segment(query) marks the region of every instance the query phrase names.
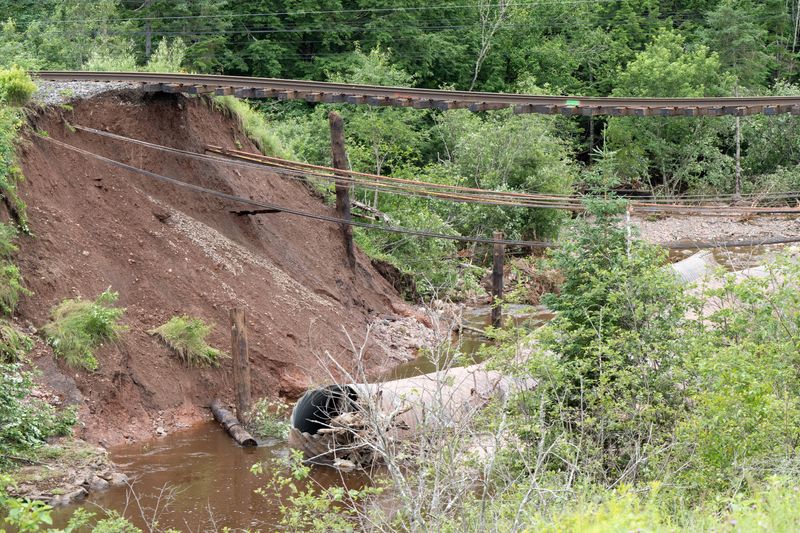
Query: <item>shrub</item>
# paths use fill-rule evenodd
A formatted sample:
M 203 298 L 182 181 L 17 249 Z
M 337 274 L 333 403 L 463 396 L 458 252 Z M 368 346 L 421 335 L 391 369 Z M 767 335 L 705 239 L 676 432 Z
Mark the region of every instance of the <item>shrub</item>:
M 176 37 L 171 43 L 164 37 L 160 42 L 154 53 L 152 54 L 143 70 L 147 72 L 162 72 L 173 73 L 181 71 L 181 67 L 186 55 L 186 45 L 182 39 Z
M 0 364 L 0 421 L 0 449 L 12 453 L 23 453 L 43 443 L 48 437 L 68 434 L 76 419 L 74 410 L 70 409 L 60 412 L 47 403 L 29 396 L 33 387 L 33 377 L 31 373 L 23 371 L 20 364 Z
M 18 361 L 33 348 L 33 342 L 30 337 L 19 331 L 6 321 L 0 319 L 0 363 L 13 363 Z
M 30 99 L 33 94 L 36 90 L 36 86 L 27 73 L 22 69 L 16 66 L 5 70 L 0 70 L 0 101 L 8 105 L 15 106 L 24 106 Z
M 284 439 L 288 438 L 290 426 L 286 416 L 289 408 L 285 403 L 279 401 L 275 402 L 262 398 L 253 405 L 249 414 L 249 427 L 253 433 L 262 438 L 269 438 Z
M 174 317 L 160 327 L 150 330 L 150 334 L 158 336 L 190 366 L 219 366 L 220 359 L 226 357 L 224 353 L 208 345 L 205 340 L 212 328 L 199 319 L 183 315 Z
M 49 343 L 57 355 L 63 357 L 72 368 L 80 367 L 90 370 L 96 370 L 99 365 L 93 351 L 104 342 L 115 340 L 124 327 L 118 322 L 126 310 L 113 306 L 119 295 L 108 288 L 93 301 L 84 301 L 79 298 L 64 300 L 51 310 L 51 321 L 43 327 L 43 331 Z
M 0 261 L 0 314 L 4 314 L 9 315 L 13 313 L 21 296 L 31 293 L 24 286 L 22 277 L 18 267 L 11 263 L 6 261 Z
M 551 264 L 565 277 L 559 295 L 546 295 L 543 301 L 557 316 L 537 332 L 542 349 L 537 357 L 530 357 L 527 370 L 541 381 L 529 398 L 523 412 L 541 414 L 540 405 L 546 405 L 545 419 L 547 430 L 542 432 L 525 416 L 522 433 L 537 440 L 556 441 L 564 443 L 553 455 L 568 453 L 574 457 L 568 465 L 553 457 L 555 470 L 577 468 L 591 480 L 604 482 L 635 481 L 649 468 L 655 455 L 670 443 L 673 431 L 685 409 L 685 390 L 675 385 L 684 379 L 682 326 L 685 309 L 683 291 L 670 271 L 665 269 L 666 255 L 658 248 L 627 237 L 625 229 L 619 226 L 616 211 L 620 206 L 604 204 L 588 206 L 595 219 L 591 222 L 579 222 L 561 246 L 552 252 Z
M 17 134 L 22 124 L 22 116 L 20 111 L 7 106 L 0 105 L 0 198 L 4 198 L 11 210 L 11 215 L 23 231 L 27 231 L 25 208 L 25 204 L 19 197 L 17 190 L 18 185 L 24 178 L 21 170 L 16 163 L 16 144 Z
M 17 230 L 13 225 L 9 224 L 0 223 L 0 257 L 8 257 L 16 251 L 17 247 L 14 241 L 17 235 Z

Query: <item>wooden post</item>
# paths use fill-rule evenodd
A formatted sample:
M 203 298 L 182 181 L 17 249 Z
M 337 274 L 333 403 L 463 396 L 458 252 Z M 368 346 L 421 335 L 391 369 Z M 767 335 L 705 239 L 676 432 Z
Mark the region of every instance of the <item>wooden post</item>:
M 345 221 L 341 225 L 348 262 L 351 268 L 355 267 L 355 257 L 353 245 L 352 227 L 349 223 L 351 219 L 350 184 L 337 182 L 335 186 L 336 196 L 336 209 L 337 217 Z M 346 153 L 343 120 L 338 113 L 331 111 L 329 117 L 333 166 L 338 169 L 348 170 L 348 166 Z
M 230 310 L 231 330 L 231 340 L 233 364 L 233 378 L 237 417 L 244 423 L 248 422 L 247 418 L 250 410 L 251 402 L 251 389 L 248 345 L 244 309 L 234 308 Z
M 492 300 L 491 323 L 493 327 L 497 328 L 502 325 L 502 309 L 500 304 L 503 294 L 504 249 L 505 245 L 501 243 L 495 243 L 493 246 L 493 260 L 492 283 Z M 493 234 L 493 240 L 503 240 L 504 236 L 503 232 L 495 231 Z

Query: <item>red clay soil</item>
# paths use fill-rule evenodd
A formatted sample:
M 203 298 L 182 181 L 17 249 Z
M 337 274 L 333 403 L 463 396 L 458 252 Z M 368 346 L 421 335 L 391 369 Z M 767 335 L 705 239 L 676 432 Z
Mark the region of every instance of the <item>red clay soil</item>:
M 359 251 L 355 271 L 348 269 L 338 226 L 280 213 L 247 217 L 228 212 L 246 207 L 165 184 L 58 147 L 31 133 L 17 153 L 27 180 L 20 190 L 27 205 L 33 237 L 23 237 L 16 260 L 33 295 L 25 298 L 17 311 L 20 324 L 39 328 L 47 321 L 50 308 L 65 298 L 92 299 L 109 286 L 120 293 L 119 304 L 127 309 L 123 320 L 128 329 L 118 342 L 98 349 L 99 370 L 94 373 L 69 368 L 40 342 L 35 358 L 48 385 L 81 402 L 82 438 L 107 445 L 153 436 L 156 425 L 169 431 L 209 417 L 206 407 L 214 397 L 232 400 L 230 359 L 218 369 L 189 368 L 147 331 L 182 313 L 196 316 L 215 326 L 209 344 L 229 351 L 229 307 L 240 306 L 247 310 L 254 397 L 295 397 L 310 384 L 330 381 L 321 359 L 327 351 L 346 366 L 354 359 L 347 333 L 357 345 L 374 315 L 411 313 L 392 287 L 373 268 L 367 258 Z M 35 127 L 52 137 L 148 170 L 224 192 L 322 214 L 334 213 L 301 182 L 267 172 L 191 160 L 85 133 L 70 131 L 65 121 L 200 153 L 206 144 L 256 151 L 235 120 L 212 110 L 204 100 L 175 95 L 122 92 L 77 102 L 72 111 L 52 107 L 32 119 Z M 366 350 L 375 369 L 386 364 L 386 354 L 374 345 Z

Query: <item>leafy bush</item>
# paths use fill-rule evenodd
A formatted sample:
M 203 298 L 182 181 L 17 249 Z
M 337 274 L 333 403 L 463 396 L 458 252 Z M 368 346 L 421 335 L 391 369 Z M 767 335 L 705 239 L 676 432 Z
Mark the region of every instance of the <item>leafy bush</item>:
M 105 342 L 115 340 L 124 328 L 119 322 L 125 310 L 123 308 L 113 307 L 119 295 L 108 288 L 93 301 L 84 301 L 79 298 L 64 300 L 51 310 L 51 321 L 42 328 L 49 344 L 57 355 L 63 357 L 72 368 L 81 367 L 92 371 L 98 369 L 98 363 L 93 350 Z
M 279 401 L 275 402 L 262 398 L 253 405 L 249 414 L 249 421 L 248 425 L 253 433 L 262 438 L 267 438 L 286 439 L 288 436 L 290 425 L 287 419 L 287 414 L 290 408 L 284 403 Z
M 11 453 L 23 453 L 43 443 L 48 437 L 68 434 L 76 421 L 74 409 L 58 412 L 47 403 L 29 396 L 33 387 L 33 376 L 28 372 L 23 371 L 21 365 L 16 364 L 0 364 L 0 421 L 0 448 Z
M 36 90 L 36 86 L 25 70 L 15 66 L 9 69 L 0 70 L 0 101 L 11 106 L 24 106 L 30 99 L 33 94 Z
M 225 357 L 224 353 L 208 345 L 205 340 L 212 328 L 199 319 L 183 315 L 174 317 L 160 327 L 150 330 L 150 334 L 158 336 L 190 366 L 219 366 L 221 358 Z
M 588 204 L 594 220 L 578 222 L 560 247 L 552 251 L 551 264 L 565 278 L 558 295 L 548 295 L 542 300 L 557 316 L 537 332 L 541 350 L 536 357 L 531 357 L 525 371 L 541 381 L 521 411 L 544 417 L 544 427 L 523 415 L 520 432 L 528 439 L 561 442 L 554 456 L 569 453 L 572 458 L 568 465 L 554 457 L 553 469 L 577 469 L 590 480 L 607 482 L 632 481 L 638 480 L 664 446 L 669 446 L 673 431 L 685 409 L 685 392 L 678 386 L 685 373 L 680 355 L 684 350 L 682 325 L 686 307 L 682 290 L 669 269 L 665 269 L 666 255 L 662 250 L 635 239 L 628 239 L 624 228 L 619 226 L 616 214 L 623 204 Z
M 9 224 L 0 223 L 0 257 L 8 257 L 18 249 L 14 241 L 17 235 L 17 231 L 15 227 Z
M 136 63 L 135 58 L 131 50 L 123 51 L 114 49 L 110 49 L 106 46 L 99 46 L 93 49 L 88 59 L 82 66 L 82 70 L 102 72 L 113 72 L 136 71 Z
M 19 110 L 6 106 L 0 106 L 0 197 L 6 200 L 11 209 L 11 215 L 23 231 L 27 231 L 27 222 L 25 204 L 20 198 L 17 191 L 18 184 L 24 179 L 22 172 L 16 162 L 16 141 L 18 132 L 23 123 L 21 114 Z
M 22 276 L 18 267 L 9 262 L 0 260 L 0 314 L 4 314 L 9 315 L 13 313 L 21 296 L 29 294 L 29 291 L 24 287 Z
M 18 361 L 28 353 L 33 347 L 33 342 L 30 337 L 19 331 L 8 322 L 4 320 L 0 320 L 0 363 L 13 363 Z
M 149 59 L 146 66 L 142 70 L 148 72 L 162 72 L 171 73 L 180 72 L 187 50 L 185 42 L 179 38 L 175 38 L 171 43 L 165 38 L 160 41 L 158 46 Z

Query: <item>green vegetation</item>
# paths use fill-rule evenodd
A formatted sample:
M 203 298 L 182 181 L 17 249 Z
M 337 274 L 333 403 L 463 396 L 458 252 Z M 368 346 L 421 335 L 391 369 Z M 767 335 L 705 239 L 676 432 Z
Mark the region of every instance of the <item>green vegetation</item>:
M 37 88 L 36 86 L 28 75 L 26 71 L 15 66 L 6 70 L 0 70 L 0 102 L 10 106 L 20 107 L 26 105 Z
M 13 65 L 10 69 L 0 71 L 0 200 L 3 200 L 9 210 L 11 216 L 23 231 L 27 231 L 27 223 L 25 205 L 17 194 L 17 186 L 23 179 L 23 175 L 16 162 L 16 142 L 18 132 L 23 123 L 23 115 L 19 107 L 24 105 L 28 102 L 36 87 L 26 72 Z M 4 231 L 0 233 L 0 255 L 6 255 L 5 251 L 2 247 L 2 243 L 8 236 L 8 232 Z
M 23 370 L 19 363 L 10 364 L 2 363 L 0 367 L 0 420 L 4 421 L 0 428 L 0 447 L 3 451 L 3 456 L 0 456 L 0 466 L 7 466 L 11 456 L 19 455 L 23 456 L 44 443 L 48 437 L 69 434 L 76 421 L 74 410 L 70 409 L 59 412 L 45 402 L 29 396 L 33 387 L 33 375 Z
M 85 301 L 79 298 L 65 300 L 51 309 L 51 320 L 41 329 L 56 355 L 64 358 L 72 368 L 82 368 L 92 371 L 98 369 L 98 362 L 93 351 L 105 342 L 114 341 L 124 328 L 119 322 L 125 310 L 113 306 L 119 295 L 108 288 L 93 301 Z
M 260 398 L 252 407 L 248 419 L 248 427 L 252 433 L 261 438 L 271 438 L 285 440 L 288 436 L 290 426 L 288 415 L 290 408 L 287 404 L 280 401 L 270 401 L 265 398 Z
M 278 157 L 290 157 L 282 146 L 280 141 L 273 133 L 263 114 L 243 100 L 230 96 L 222 96 L 214 97 L 211 101 L 214 108 L 238 120 L 245 133 L 249 138 L 263 154 Z
M 221 359 L 226 356 L 223 352 L 208 345 L 206 339 L 212 328 L 200 319 L 184 315 L 173 317 L 166 323 L 150 331 L 150 334 L 158 336 L 189 366 L 219 366 Z
M 0 314 L 9 315 L 13 313 L 21 296 L 30 293 L 24 286 L 22 277 L 18 267 L 11 263 L 6 261 L 0 261 Z
M 33 347 L 33 340 L 27 335 L 21 332 L 10 323 L 8 321 L 0 319 L 0 363 L 12 363 L 19 362 Z

